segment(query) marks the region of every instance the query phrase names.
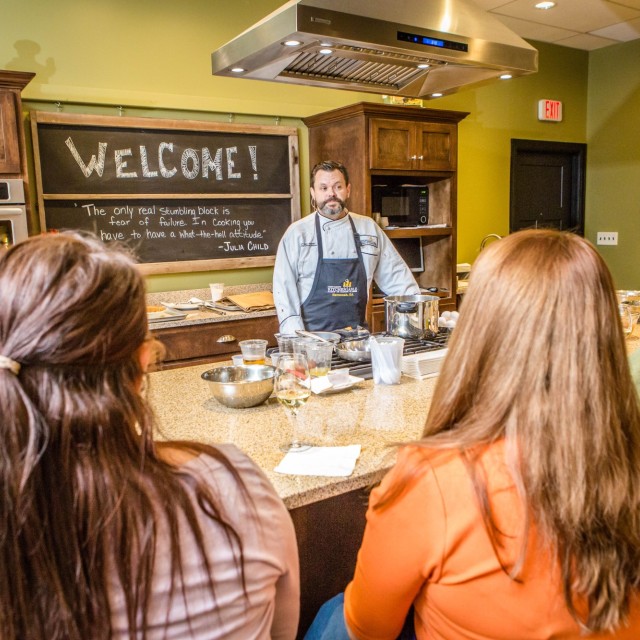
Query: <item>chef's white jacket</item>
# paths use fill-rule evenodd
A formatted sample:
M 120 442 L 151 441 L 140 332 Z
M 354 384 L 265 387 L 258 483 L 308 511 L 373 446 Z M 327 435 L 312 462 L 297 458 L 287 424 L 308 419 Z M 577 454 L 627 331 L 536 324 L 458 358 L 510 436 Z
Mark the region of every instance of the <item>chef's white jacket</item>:
M 301 306 L 310 293 L 315 276 L 318 258 L 318 248 L 315 229 L 315 217 L 321 214 L 316 212 L 291 224 L 279 243 L 274 267 L 273 286 L 274 300 L 280 324 L 280 333 L 292 334 L 298 329 L 305 329 L 301 314 Z M 413 275 L 385 233 L 372 218 L 349 212 L 360 238 L 361 248 L 369 291 L 373 279 L 386 295 L 418 295 L 420 291 Z M 357 253 L 351 227 L 347 216 L 335 221 L 321 215 L 320 222 L 324 258 L 333 259 L 357 258 Z

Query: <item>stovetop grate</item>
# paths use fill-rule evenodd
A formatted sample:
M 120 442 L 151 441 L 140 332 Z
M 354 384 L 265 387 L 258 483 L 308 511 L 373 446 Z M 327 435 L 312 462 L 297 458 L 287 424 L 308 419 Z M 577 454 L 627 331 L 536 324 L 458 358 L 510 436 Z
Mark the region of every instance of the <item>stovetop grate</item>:
M 436 337 L 428 340 L 422 340 L 409 338 L 405 338 L 403 356 L 437 350 L 445 348 L 450 334 L 449 330 L 441 330 Z M 349 368 L 350 375 L 356 376 L 365 379 L 369 379 L 373 378 L 371 362 L 355 362 L 345 360 L 334 354 L 332 361 L 331 368 L 336 369 Z M 377 335 L 388 335 L 382 333 Z
M 436 337 L 428 340 L 422 340 L 410 338 L 405 338 L 403 355 L 408 355 L 432 351 L 445 348 L 449 339 L 450 331 L 447 329 L 441 329 Z M 343 359 L 334 353 L 331 364 L 331 369 L 340 369 L 349 368 L 350 375 L 356 376 L 365 379 L 369 379 L 373 378 L 371 362 L 356 362 Z M 268 350 L 269 353 L 277 351 L 277 348 Z M 384 333 L 377 333 L 373 335 L 389 335 Z

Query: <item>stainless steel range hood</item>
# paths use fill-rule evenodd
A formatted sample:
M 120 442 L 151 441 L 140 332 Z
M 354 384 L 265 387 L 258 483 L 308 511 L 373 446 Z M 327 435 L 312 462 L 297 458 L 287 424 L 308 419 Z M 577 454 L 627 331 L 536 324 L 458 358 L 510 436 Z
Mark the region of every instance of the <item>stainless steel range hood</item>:
M 435 93 L 452 93 L 464 87 L 485 83 L 506 74 L 518 76 L 537 72 L 537 51 L 495 18 L 466 0 L 292 0 L 211 54 L 214 75 L 265 80 L 410 97 L 430 97 Z

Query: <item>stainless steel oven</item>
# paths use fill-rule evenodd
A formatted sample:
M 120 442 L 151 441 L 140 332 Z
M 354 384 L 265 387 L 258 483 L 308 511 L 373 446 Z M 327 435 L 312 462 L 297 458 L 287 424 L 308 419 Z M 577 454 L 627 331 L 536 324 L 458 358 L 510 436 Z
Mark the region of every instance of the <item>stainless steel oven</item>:
M 8 248 L 10 246 L 27 238 L 28 232 L 24 187 L 23 181 L 19 179 L 4 179 L 0 177 L 0 247 Z

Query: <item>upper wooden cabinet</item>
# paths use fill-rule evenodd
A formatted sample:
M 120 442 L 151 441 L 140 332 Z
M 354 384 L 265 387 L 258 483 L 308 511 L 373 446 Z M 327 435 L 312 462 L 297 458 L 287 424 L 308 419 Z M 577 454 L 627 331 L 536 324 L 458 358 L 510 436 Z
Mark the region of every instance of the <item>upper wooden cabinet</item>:
M 372 215 L 372 186 L 382 184 L 398 186 L 408 184 L 427 187 L 428 193 L 428 225 L 419 227 L 388 229 L 387 234 L 392 240 L 398 238 L 420 238 L 424 260 L 424 271 L 415 273 L 418 284 L 424 288 L 437 287 L 441 296 L 441 309 L 454 309 L 456 304 L 457 172 L 457 125 L 468 113 L 363 102 L 303 119 L 309 130 L 309 161 L 311 167 L 321 160 L 334 160 L 345 164 L 350 175 L 351 193 L 348 205 L 350 210 L 365 215 Z M 370 314 L 370 325 L 379 328 L 384 319 L 374 304 Z
M 456 153 L 457 147 L 457 124 L 427 123 L 390 119 L 371 118 L 370 123 L 370 169 L 421 170 L 455 170 L 457 161 Z
M 16 106 L 13 93 L 4 92 L 0 88 L 0 174 L 14 174 L 20 172 L 20 149 L 16 116 Z
M 36 74 L 32 73 L 0 70 L 0 172 L 4 177 L 15 178 L 22 178 L 26 183 L 27 171 L 26 150 L 25 146 L 24 129 L 22 120 L 21 91 Z

